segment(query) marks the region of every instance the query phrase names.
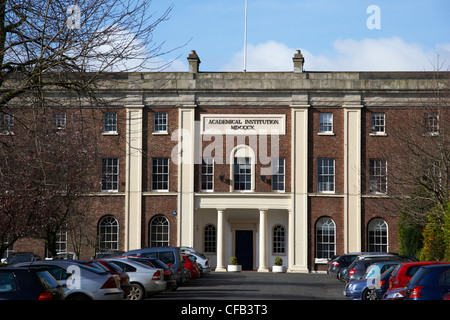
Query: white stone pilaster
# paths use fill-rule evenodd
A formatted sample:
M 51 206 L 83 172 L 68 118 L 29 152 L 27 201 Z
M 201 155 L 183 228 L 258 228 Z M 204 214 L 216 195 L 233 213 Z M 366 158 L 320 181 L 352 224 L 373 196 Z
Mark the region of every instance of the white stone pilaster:
M 291 105 L 291 126 L 292 162 L 291 169 L 292 211 L 289 226 L 289 235 L 294 241 L 289 243 L 289 267 L 288 271 L 297 272 L 308 272 L 308 178 L 308 113 L 309 105 Z
M 361 173 L 361 110 L 363 106 L 359 105 L 343 105 L 344 113 L 344 226 L 345 230 L 344 235 L 344 244 L 345 252 L 361 252 Z
M 143 127 L 143 105 L 126 105 L 126 165 L 125 210 L 125 240 L 124 242 L 125 250 L 141 249 L 142 225 L 142 157 Z
M 195 105 L 185 105 L 178 108 L 179 112 L 178 147 L 179 145 L 177 162 L 178 164 L 178 188 L 179 192 L 178 197 L 178 245 L 192 247 L 194 246 L 195 217 L 194 212 L 194 183 L 195 139 L 196 135 L 195 128 Z

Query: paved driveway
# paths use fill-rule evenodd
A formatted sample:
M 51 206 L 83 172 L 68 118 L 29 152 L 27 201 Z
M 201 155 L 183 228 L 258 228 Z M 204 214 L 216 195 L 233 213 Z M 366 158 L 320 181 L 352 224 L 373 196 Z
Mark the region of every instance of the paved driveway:
M 182 300 L 186 299 L 191 300 L 199 299 L 216 300 L 325 300 L 347 300 L 342 293 L 345 287 L 344 283 L 331 276 L 324 274 L 280 273 L 264 273 L 252 272 L 230 273 L 213 272 L 209 275 L 198 279 L 192 280 L 189 284 L 181 286 L 175 292 L 165 292 L 150 299 L 169 299 Z

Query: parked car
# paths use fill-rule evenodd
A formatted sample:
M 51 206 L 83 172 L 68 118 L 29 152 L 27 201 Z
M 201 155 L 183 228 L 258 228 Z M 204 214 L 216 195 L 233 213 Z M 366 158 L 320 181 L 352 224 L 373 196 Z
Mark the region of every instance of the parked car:
M 190 278 L 193 279 L 200 277 L 200 271 L 196 262 L 189 254 L 184 254 L 182 255 L 184 263 L 184 267 L 189 270 L 190 274 Z
M 345 277 L 345 282 L 348 283 L 352 281 L 358 280 L 362 278 L 364 275 L 368 267 L 372 265 L 372 264 L 386 262 L 391 261 L 395 261 L 399 262 L 403 261 L 394 257 L 385 257 L 383 258 L 369 258 L 361 260 L 357 259 L 348 267 L 347 268 L 347 273 Z
M 389 287 L 387 291 L 397 288 L 404 288 L 408 282 L 412 277 L 422 266 L 436 264 L 443 262 L 429 261 L 423 261 L 421 262 L 411 262 L 403 263 L 396 267 L 389 280 Z
M 351 252 L 353 253 L 349 253 L 335 257 L 328 265 L 328 269 L 327 272 L 328 274 L 336 276 L 338 279 L 343 281 L 345 278 L 346 273 L 346 269 L 357 257 L 365 255 L 373 255 L 384 254 L 384 253 L 362 252 Z
M 109 272 L 118 276 L 120 280 L 120 286 L 122 290 L 124 293 L 124 298 L 126 298 L 130 293 L 131 289 L 131 285 L 129 275 L 125 272 L 118 266 L 112 262 L 111 261 L 99 260 L 89 260 L 91 261 L 86 261 L 82 264 L 87 265 L 101 270 L 107 272 Z
M 120 287 L 120 281 L 118 276 L 87 266 L 81 264 L 76 261 L 62 260 L 51 260 L 49 261 L 39 261 L 16 264 L 17 267 L 30 265 L 37 266 L 46 267 L 51 275 L 61 284 L 64 285 L 66 300 L 121 300 L 123 297 L 123 292 Z
M 46 268 L 10 267 L 0 268 L 0 300 L 64 300 L 65 296 L 64 289 L 51 275 Z
M 348 298 L 352 300 L 370 300 L 380 280 L 380 277 L 386 270 L 391 269 L 400 263 L 396 261 L 385 261 L 387 262 L 375 263 L 369 266 L 361 279 L 349 282 L 346 286 L 344 291 L 344 295 Z
M 188 253 L 193 256 L 194 256 L 200 270 L 201 276 L 206 275 L 211 273 L 211 268 L 209 265 L 209 258 L 202 253 L 198 252 L 193 248 L 187 247 L 181 247 L 181 252 L 184 253 Z
M 137 261 L 133 261 L 125 257 L 120 257 L 116 258 L 112 257 L 113 258 L 105 258 L 104 260 L 113 262 L 129 275 L 130 279 L 131 287 L 130 293 L 127 297 L 128 300 L 142 300 L 150 296 L 166 290 L 166 283 L 163 278 L 163 269 L 156 269 Z
M 159 259 L 174 270 L 174 275 L 176 280 L 178 284 L 182 283 L 182 278 L 184 271 L 184 264 L 182 259 L 180 247 L 151 247 L 129 251 L 122 254 L 124 256 L 130 256 L 145 257 Z
M 33 252 L 16 252 L 11 254 L 6 258 L 3 261 L 4 264 L 11 265 L 18 263 L 24 262 L 39 261 L 41 260 L 40 256 L 32 253 Z
M 138 261 L 142 263 L 146 264 L 153 268 L 156 268 L 163 269 L 164 279 L 165 282 L 166 280 L 166 290 L 168 290 L 172 291 L 177 289 L 178 288 L 178 284 L 174 276 L 173 269 L 158 259 L 147 258 L 135 257 L 129 257 L 127 258 L 133 261 Z
M 372 293 L 372 299 L 377 300 L 381 299 L 386 291 L 388 290 L 389 286 L 389 279 L 393 273 L 393 272 L 396 268 L 396 266 L 393 266 L 384 272 L 380 277 L 379 282 L 378 280 L 378 285 Z
M 422 266 L 414 275 L 405 287 L 405 299 L 410 300 L 443 300 L 450 291 L 450 263 L 445 264 L 439 264 Z
M 188 247 L 181 247 L 182 254 L 183 253 L 188 253 L 195 257 L 200 269 L 201 275 L 206 275 L 210 274 L 211 270 L 210 266 L 209 265 L 209 258 L 205 256 L 205 255 L 199 252 L 197 252 L 194 248 Z

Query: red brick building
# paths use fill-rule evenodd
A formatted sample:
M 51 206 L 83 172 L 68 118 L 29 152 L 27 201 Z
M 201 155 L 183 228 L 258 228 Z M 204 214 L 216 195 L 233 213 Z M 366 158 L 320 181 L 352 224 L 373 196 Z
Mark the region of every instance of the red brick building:
M 303 59 L 300 52 L 295 53 L 293 72 L 229 73 L 199 72 L 199 57 L 193 51 L 189 56 L 189 72 L 163 73 L 134 73 L 109 78 L 105 75 L 105 85 L 97 93 L 112 104 L 105 110 L 98 110 L 99 119 L 103 118 L 103 132 L 99 133 L 103 172 L 109 173 L 96 190 L 92 190 L 86 199 L 91 202 L 92 232 L 98 234 L 98 243 L 82 251 L 87 257 L 99 250 L 129 250 L 147 246 L 166 245 L 191 246 L 210 257 L 213 269 L 224 270 L 231 256 L 236 256 L 245 269 L 269 271 L 276 257 L 281 257 L 290 272 L 325 270 L 327 258 L 335 254 L 356 251 L 398 251 L 397 216 L 385 208 L 391 201 L 387 151 L 398 152 L 395 131 L 398 124 L 416 113 L 423 97 L 430 94 L 430 81 L 439 81 L 448 88 L 449 72 L 432 73 L 428 72 L 307 72 L 303 70 Z M 21 240 L 13 247 L 16 252 L 26 248 L 26 240 Z M 71 251 L 69 243 L 64 237 L 62 249 Z

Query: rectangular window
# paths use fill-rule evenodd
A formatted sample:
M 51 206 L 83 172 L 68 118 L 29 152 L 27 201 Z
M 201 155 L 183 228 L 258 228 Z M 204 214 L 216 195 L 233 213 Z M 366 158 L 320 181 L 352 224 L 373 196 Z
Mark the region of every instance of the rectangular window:
M 333 131 L 333 113 L 320 113 L 319 130 L 320 133 L 332 133 Z
M 245 157 L 241 157 L 243 158 L 237 157 L 239 158 L 234 158 L 234 190 L 239 191 L 247 191 L 252 190 L 252 171 L 251 158 Z
M 152 158 L 152 190 L 157 191 L 168 191 L 169 187 L 169 158 Z
M 387 191 L 387 165 L 386 160 L 378 159 L 370 159 L 369 170 L 369 183 L 370 193 L 376 193 L 385 194 Z
M 102 160 L 102 191 L 118 191 L 118 175 L 119 171 L 118 164 L 118 159 L 116 158 L 105 158 L 103 159 Z
M 335 191 L 335 176 L 334 159 L 318 158 L 318 192 L 331 193 Z
M 272 161 L 272 167 L 273 171 L 272 176 L 272 190 L 275 191 L 285 191 L 285 159 L 283 158 L 273 158 Z
M 212 158 L 203 158 L 201 170 L 201 187 L 202 191 L 213 191 L 214 187 L 214 159 Z
M 13 132 L 14 122 L 14 115 L 11 113 L 4 113 L 0 112 L 0 133 L 3 134 L 9 134 Z
M 439 133 L 439 114 L 437 113 L 430 113 L 425 116 L 425 122 L 426 132 L 427 134 L 436 135 Z
M 117 113 L 115 112 L 108 112 L 104 113 L 104 128 L 103 132 L 106 133 L 117 133 Z
M 376 134 L 384 134 L 385 132 L 385 114 L 383 113 L 374 113 L 372 114 L 371 127 L 371 133 Z
M 154 117 L 154 132 L 167 132 L 167 112 L 155 112 Z
M 66 125 L 66 114 L 63 112 L 56 112 L 54 113 L 53 114 L 53 126 L 55 130 L 60 130 L 65 129 Z

